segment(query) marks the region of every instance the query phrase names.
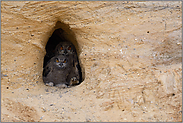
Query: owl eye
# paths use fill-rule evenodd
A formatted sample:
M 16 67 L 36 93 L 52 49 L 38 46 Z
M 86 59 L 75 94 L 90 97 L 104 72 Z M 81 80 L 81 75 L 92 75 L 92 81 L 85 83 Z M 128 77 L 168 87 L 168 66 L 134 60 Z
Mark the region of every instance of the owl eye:
M 65 63 L 66 63 L 66 59 L 62 62 Z
M 61 50 L 63 50 L 63 47 L 60 47 Z
M 68 50 L 71 50 L 71 47 L 68 47 Z
M 57 58 L 56 60 L 57 64 L 59 61 Z

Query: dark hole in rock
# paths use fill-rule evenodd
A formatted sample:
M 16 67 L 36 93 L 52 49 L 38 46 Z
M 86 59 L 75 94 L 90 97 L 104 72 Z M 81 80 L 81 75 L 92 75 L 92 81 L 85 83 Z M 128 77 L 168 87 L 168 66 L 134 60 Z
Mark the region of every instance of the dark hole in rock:
M 76 85 L 80 84 L 83 80 L 82 72 L 81 67 L 79 63 L 78 55 L 77 51 L 76 51 L 76 46 L 73 44 L 77 44 L 76 40 L 74 40 L 74 42 L 67 39 L 65 35 L 66 35 L 65 30 L 61 28 L 57 28 L 52 34 L 47 43 L 45 48 L 46 50 L 46 54 L 44 58 L 43 69 L 44 67 L 43 72 L 43 78 L 46 77 L 44 78 L 46 78 L 51 71 L 47 64 L 49 64 L 51 60 L 49 59 L 53 59 L 58 56 L 58 51 L 60 56 L 61 55 L 59 51 L 58 50 L 58 46 L 59 48 L 61 43 L 62 44 L 64 42 L 70 42 L 74 48 L 71 49 L 75 49 L 75 50 L 72 50 L 76 52 L 73 53 L 76 53 L 76 57 L 72 58 L 75 60 L 70 59 L 72 60 L 69 61 L 77 61 L 78 64 L 75 65 L 75 68 L 77 68 L 76 72 L 77 70 L 79 74 L 79 79 L 76 80 L 78 80 L 77 83 L 73 83 L 72 85 Z M 71 55 L 69 54 L 70 55 L 66 55 L 67 53 L 69 51 L 67 51 L 64 46 L 63 50 L 65 51 L 62 53 L 66 53 L 66 54 L 63 54 L 64 57 L 67 56 Z M 73 81 L 73 77 L 67 77 L 67 81 L 71 80 L 72 79 Z M 52 82 L 54 83 L 50 86 L 54 86 L 59 83 Z M 74 63 L 76 62 L 73 62 L 72 66 L 74 70 Z M 65 71 L 67 72 L 68 69 L 72 69 L 70 67 L 68 68 L 66 67 L 67 70 Z M 43 81 L 45 82 L 43 83 L 47 83 L 48 82 L 43 79 Z M 55 73 L 53 76 L 53 79 L 55 79 Z M 62 75 L 59 76 L 61 76 L 65 75 L 64 73 L 64 71 Z M 71 75 L 69 76 L 75 76 L 70 74 L 67 76 Z M 66 60 L 66 64 L 68 61 L 70 60 Z M 69 28 L 68 30 L 66 29 L 68 33 Z M 62 79 L 63 77 L 62 78 L 58 78 L 58 79 Z M 66 84 L 67 86 L 70 84 Z M 70 48 L 67 49 L 70 50 Z M 59 50 L 61 49 L 60 47 Z M 56 62 L 59 60 L 55 61 Z M 63 62 L 62 64 L 64 64 Z M 75 78 L 74 79 L 75 81 Z

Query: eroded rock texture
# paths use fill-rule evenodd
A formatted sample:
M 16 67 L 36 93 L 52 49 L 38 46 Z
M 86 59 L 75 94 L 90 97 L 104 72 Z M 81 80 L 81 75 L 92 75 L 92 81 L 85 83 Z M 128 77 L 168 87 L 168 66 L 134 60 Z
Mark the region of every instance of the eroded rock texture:
M 169 1 L 157 2 L 126 2 L 122 1 L 114 2 L 80 2 L 70 1 L 66 2 L 60 1 L 55 1 L 45 2 L 41 1 L 13 2 L 3 1 L 1 4 L 1 74 L 2 109 L 1 116 L 2 121 L 30 122 L 77 121 L 122 121 L 120 122 L 128 121 L 135 122 L 182 121 L 182 58 L 181 54 L 182 48 L 182 22 L 182 9 L 181 2 L 173 2 Z M 84 81 L 79 85 L 71 88 L 63 89 L 59 89 L 55 87 L 49 87 L 45 86 L 42 80 L 43 63 L 44 55 L 46 54 L 45 47 L 49 38 L 57 28 L 62 28 L 64 32 L 63 36 L 69 40 L 76 46 L 82 69 Z

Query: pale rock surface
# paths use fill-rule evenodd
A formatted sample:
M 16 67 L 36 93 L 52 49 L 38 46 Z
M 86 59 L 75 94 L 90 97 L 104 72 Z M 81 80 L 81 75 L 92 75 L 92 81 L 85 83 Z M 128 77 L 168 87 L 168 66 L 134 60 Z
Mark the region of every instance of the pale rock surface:
M 39 1 L 21 1 L 17 2 L 3 1 L 1 3 L 1 107 L 1 121 L 15 122 L 52 122 L 75 121 L 94 122 L 101 121 L 105 122 L 109 121 L 113 122 L 118 121 L 123 122 L 127 121 L 134 122 L 151 122 L 166 121 L 173 122 L 182 121 L 182 58 L 181 54 L 182 50 L 182 7 L 180 1 L 170 2 L 172 1 L 154 2 L 126 2 L 122 1 L 114 2 L 103 2 L 95 1 L 81 2 L 69 1 L 65 2 L 61 1 L 51 1 L 47 2 Z M 51 87 L 45 86 L 42 80 L 43 60 L 46 53 L 45 47 L 48 40 L 56 28 L 61 28 L 65 31 L 64 36 L 69 40 L 73 42 L 77 49 L 79 59 L 82 67 L 83 77 L 84 81 L 80 85 L 65 89 L 60 89 L 56 87 Z

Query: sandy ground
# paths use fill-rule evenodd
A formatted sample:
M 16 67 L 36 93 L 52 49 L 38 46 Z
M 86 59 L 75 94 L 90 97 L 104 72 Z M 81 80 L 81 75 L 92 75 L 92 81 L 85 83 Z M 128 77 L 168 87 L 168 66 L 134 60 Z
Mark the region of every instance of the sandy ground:
M 31 2 L 2 2 L 1 5 L 1 93 L 1 121 L 6 122 L 70 122 L 74 121 L 85 122 L 147 122 L 182 122 L 182 9 L 181 2 L 82 2 L 61 2 L 63 1 L 37 2 L 33 1 Z M 61 28 L 66 32 L 65 36 L 75 44 L 82 69 L 84 81 L 80 85 L 69 88 L 63 89 L 45 86 L 42 80 L 43 61 L 45 53 L 45 47 L 48 39 L 56 28 Z M 56 25 L 57 21 L 61 21 L 62 25 Z

